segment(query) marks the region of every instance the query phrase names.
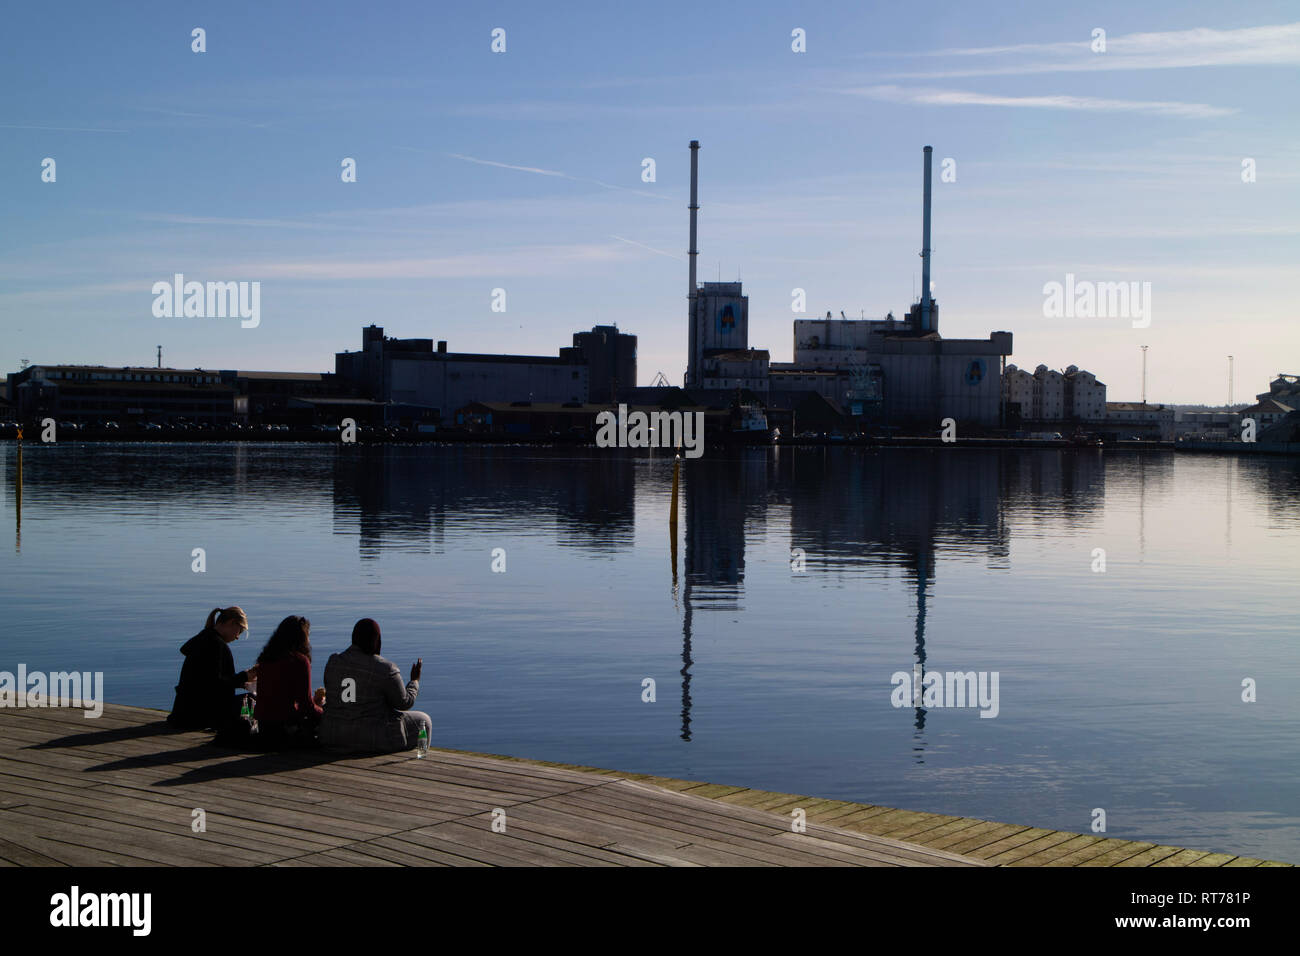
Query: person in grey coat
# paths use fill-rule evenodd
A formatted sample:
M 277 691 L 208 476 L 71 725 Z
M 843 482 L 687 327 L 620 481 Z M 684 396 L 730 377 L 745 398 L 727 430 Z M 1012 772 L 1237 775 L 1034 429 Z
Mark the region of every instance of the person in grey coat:
M 353 629 L 351 646 L 345 651 L 331 655 L 324 669 L 325 701 L 319 732 L 320 743 L 325 747 L 348 751 L 393 752 L 416 748 L 420 727 L 431 736 L 431 719 L 427 714 L 412 710 L 418 693 L 423 659 L 413 665 L 409 682 L 403 684 L 398 666 L 380 656 L 381 638 L 378 624 L 369 618 L 358 621 Z

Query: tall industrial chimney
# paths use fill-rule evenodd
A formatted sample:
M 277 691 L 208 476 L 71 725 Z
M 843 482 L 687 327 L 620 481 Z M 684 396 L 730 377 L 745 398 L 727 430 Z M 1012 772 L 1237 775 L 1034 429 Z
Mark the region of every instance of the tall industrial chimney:
M 688 330 L 690 338 L 688 352 L 688 366 L 686 376 L 686 386 L 691 387 L 697 385 L 699 358 L 697 353 L 699 341 L 696 310 L 697 290 L 697 276 L 696 269 L 698 252 L 697 247 L 698 177 L 698 158 L 699 142 L 692 140 L 690 144 L 691 158 L 689 218 L 690 216 L 688 259 Z
M 921 329 L 923 333 L 932 331 L 933 322 L 931 312 L 930 279 L 931 233 L 931 178 L 932 146 L 926 145 L 924 150 L 923 209 L 923 246 L 921 254 L 923 260 L 921 294 Z

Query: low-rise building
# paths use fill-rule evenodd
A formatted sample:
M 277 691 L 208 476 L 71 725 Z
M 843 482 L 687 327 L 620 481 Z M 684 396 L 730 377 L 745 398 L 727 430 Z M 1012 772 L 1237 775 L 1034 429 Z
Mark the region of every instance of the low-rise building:
M 1255 419 L 1257 430 L 1271 425 L 1280 420 L 1296 409 L 1271 397 L 1268 397 L 1241 411 L 1239 416 L 1240 420 Z
M 1142 439 L 1147 440 L 1172 441 L 1175 436 L 1175 411 L 1171 406 L 1138 402 L 1107 402 L 1104 422 L 1102 430 L 1103 436 L 1112 440 Z
M 399 339 L 384 337 L 383 328 L 371 325 L 363 329 L 362 351 L 336 353 L 336 372 L 344 387 L 357 396 L 383 403 L 425 409 L 437 420 L 448 423 L 457 410 L 475 402 L 585 403 L 589 397 L 589 368 L 580 348 L 560 348 L 558 357 L 447 352 L 447 342 L 428 339 Z
M 8 390 L 13 399 L 15 417 L 25 422 L 48 417 L 81 425 L 112 421 L 122 425 L 147 422 L 166 423 L 181 421 L 212 424 L 228 424 L 234 416 L 235 389 L 216 370 L 65 365 L 31 365 L 8 376 Z
M 1240 429 L 1241 413 L 1231 411 L 1181 411 L 1176 413 L 1175 424 L 1176 437 L 1221 441 L 1235 440 L 1240 437 Z

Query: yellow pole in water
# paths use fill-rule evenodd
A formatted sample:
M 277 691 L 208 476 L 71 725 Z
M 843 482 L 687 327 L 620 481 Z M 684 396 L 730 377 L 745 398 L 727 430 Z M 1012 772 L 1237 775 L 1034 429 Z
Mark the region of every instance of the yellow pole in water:
M 23 480 L 23 448 L 22 444 L 23 432 L 21 426 L 17 426 L 17 470 L 16 493 L 16 551 L 21 551 L 21 523 Z
M 676 454 L 674 461 L 671 500 L 669 520 L 669 527 L 671 551 L 672 582 L 674 595 L 676 594 L 678 573 L 677 569 L 678 561 L 678 504 L 679 496 L 680 454 Z

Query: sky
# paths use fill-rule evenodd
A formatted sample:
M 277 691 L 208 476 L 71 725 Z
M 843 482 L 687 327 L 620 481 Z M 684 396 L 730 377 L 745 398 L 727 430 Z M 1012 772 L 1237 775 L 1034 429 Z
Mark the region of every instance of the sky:
M 333 371 L 334 352 L 360 347 L 361 326 L 374 322 L 391 335 L 447 340 L 450 351 L 555 354 L 577 331 L 608 323 L 638 336 L 638 380 L 681 382 L 686 359 L 689 140 L 700 140 L 699 280 L 743 280 L 750 308 L 750 345 L 790 362 L 793 318 L 901 316 L 920 292 L 922 146 L 935 148 L 932 288 L 945 338 L 1012 331 L 1016 365 L 1087 368 L 1107 384 L 1110 401 L 1138 400 L 1146 344 L 1150 401 L 1220 404 L 1228 399 L 1228 354 L 1235 357 L 1235 399 L 1248 402 L 1277 372 L 1300 373 L 1300 330 L 1294 296 L 1300 250 L 1300 3 L 805 3 L 562 4 L 294 3 L 49 3 L 11 6 L 0 50 L 0 375 L 21 363 L 154 364 L 158 344 L 168 367 Z M 261 324 L 247 329 L 236 317 L 155 317 L 153 286 L 179 272 L 188 280 L 261 282 Z M 1045 315 L 1045 285 L 1067 279 L 1150 288 L 1150 318 Z M 342 181 L 345 158 L 356 160 L 356 182 Z M 806 313 L 793 313 L 794 289 L 804 289 Z M 205 52 L 192 50 L 194 28 L 205 30 Z

